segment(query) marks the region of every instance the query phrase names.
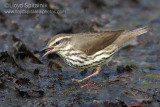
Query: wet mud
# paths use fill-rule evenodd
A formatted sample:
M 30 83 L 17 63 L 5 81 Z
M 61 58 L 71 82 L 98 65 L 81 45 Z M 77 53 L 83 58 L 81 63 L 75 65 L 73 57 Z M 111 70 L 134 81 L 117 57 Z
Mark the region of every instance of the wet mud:
M 31 106 L 39 107 L 43 106 L 50 107 L 50 106 L 57 107 L 83 107 L 90 106 L 95 107 L 99 106 L 103 107 L 138 107 L 143 106 L 160 107 L 160 34 L 160 11 L 159 13 L 160 5 L 160 0 L 128 0 L 124 1 L 116 0 L 81 0 L 77 1 L 73 0 L 47 0 L 43 1 L 33 0 L 24 1 L 24 3 L 35 3 L 45 4 L 47 7 L 35 8 L 21 8 L 18 10 L 29 10 L 33 9 L 40 10 L 47 10 L 54 11 L 54 13 L 44 14 L 37 13 L 23 14 L 14 14 L 4 13 L 8 10 L 16 10 L 16 8 L 9 8 L 5 7 L 5 3 L 15 3 L 19 4 L 23 3 L 22 0 L 12 1 L 6 1 L 2 0 L 0 3 L 0 76 L 0 106 L 5 107 L 11 106 L 12 107 L 33 107 Z M 130 30 L 148 25 L 153 30 L 136 38 L 129 42 L 118 52 L 114 56 L 113 60 L 109 64 L 102 66 L 102 72 L 98 75 L 82 83 L 71 82 L 71 78 L 83 78 L 91 74 L 92 70 L 75 69 L 67 66 L 59 56 L 55 54 L 51 54 L 46 57 L 42 58 L 43 52 L 40 51 L 46 44 L 49 39 L 55 35 L 61 33 L 100 32 L 106 30 L 114 30 L 125 29 Z

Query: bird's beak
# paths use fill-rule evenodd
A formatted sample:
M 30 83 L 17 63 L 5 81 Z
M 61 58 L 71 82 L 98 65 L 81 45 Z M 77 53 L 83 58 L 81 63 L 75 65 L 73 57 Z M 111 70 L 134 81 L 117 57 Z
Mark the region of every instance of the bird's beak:
M 44 48 L 40 51 L 46 51 L 46 53 L 41 57 L 43 57 L 49 54 L 54 52 L 53 48 L 54 50 L 54 47 L 47 47 L 45 48 Z

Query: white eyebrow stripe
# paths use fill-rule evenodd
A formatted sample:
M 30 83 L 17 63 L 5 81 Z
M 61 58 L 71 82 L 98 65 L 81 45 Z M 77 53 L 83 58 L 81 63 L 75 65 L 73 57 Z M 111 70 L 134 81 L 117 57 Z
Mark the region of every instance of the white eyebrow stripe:
M 66 36 L 64 37 L 60 37 L 54 40 L 54 42 L 52 42 L 47 46 L 50 47 L 51 46 L 58 41 L 63 39 L 66 38 L 71 38 L 71 36 Z

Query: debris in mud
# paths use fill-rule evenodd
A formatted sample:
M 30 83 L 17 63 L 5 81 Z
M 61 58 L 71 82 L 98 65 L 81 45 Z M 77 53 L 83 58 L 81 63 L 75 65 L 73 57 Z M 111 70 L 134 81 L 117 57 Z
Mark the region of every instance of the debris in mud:
M 122 64 L 122 66 L 117 66 L 117 72 L 120 74 L 126 72 L 133 72 L 133 69 L 137 67 L 133 65 L 130 65 L 132 66 L 126 65 L 125 68 Z
M 4 13 L 3 14 L 1 10 L 0 12 L 0 22 L 5 23 L 6 19 L 6 17 Z
M 33 74 L 36 75 L 40 74 L 39 73 L 39 69 L 35 69 Z
M 128 107 L 127 104 L 126 104 L 122 101 L 118 100 L 118 101 L 114 103 L 115 102 L 109 101 L 105 101 L 104 104 L 106 107 Z
M 138 99 L 138 101 L 133 104 L 127 106 L 132 107 L 140 107 L 147 106 L 152 103 L 152 100 L 148 99 Z
M 76 95 L 77 99 L 82 99 L 82 97 L 80 95 L 76 94 L 75 97 Z
M 80 72 L 81 76 L 85 76 L 86 75 L 88 70 L 86 69 L 84 69 L 84 70 Z M 92 73 L 93 73 L 93 72 L 92 71 Z
M 19 85 L 21 85 L 28 84 L 29 83 L 29 79 L 27 78 L 19 78 L 15 83 Z
M 19 52 L 17 53 L 17 57 L 20 56 L 22 58 L 26 57 L 27 56 L 28 56 L 33 59 L 34 63 L 41 64 L 43 63 L 39 60 L 39 59 L 34 56 L 32 52 L 30 52 L 27 48 L 22 42 L 22 41 L 17 38 L 13 35 L 12 35 L 14 43 L 15 41 L 14 47 L 16 50 L 15 51 Z
M 61 80 L 64 80 L 62 79 L 64 78 L 59 75 L 56 76 Z
M 42 91 L 37 91 L 33 90 L 27 91 L 20 91 L 18 88 L 17 91 L 17 95 L 23 98 L 36 98 L 43 97 L 44 96 L 44 92 Z

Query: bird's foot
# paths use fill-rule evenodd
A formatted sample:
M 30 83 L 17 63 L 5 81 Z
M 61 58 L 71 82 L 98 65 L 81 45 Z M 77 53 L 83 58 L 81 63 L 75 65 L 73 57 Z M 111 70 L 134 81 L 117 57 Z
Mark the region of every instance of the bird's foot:
M 84 81 L 81 79 L 80 80 L 78 79 L 73 78 L 72 80 L 74 83 L 74 81 L 79 83 Z

